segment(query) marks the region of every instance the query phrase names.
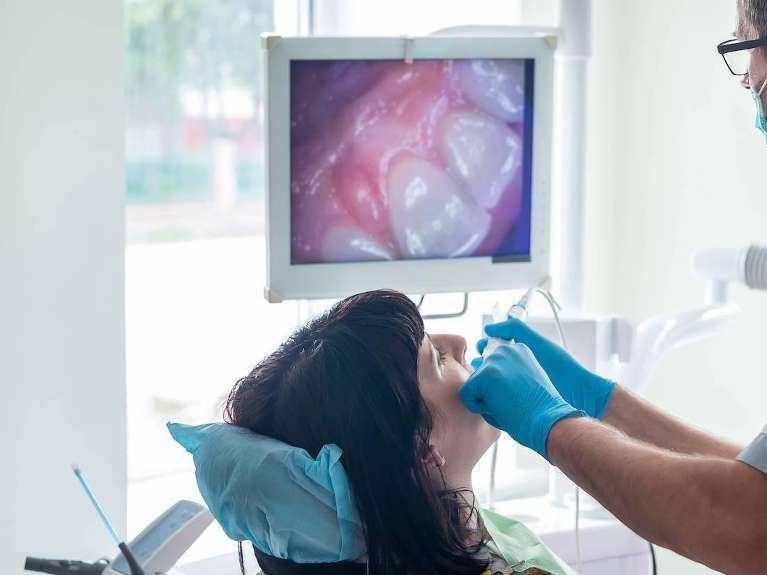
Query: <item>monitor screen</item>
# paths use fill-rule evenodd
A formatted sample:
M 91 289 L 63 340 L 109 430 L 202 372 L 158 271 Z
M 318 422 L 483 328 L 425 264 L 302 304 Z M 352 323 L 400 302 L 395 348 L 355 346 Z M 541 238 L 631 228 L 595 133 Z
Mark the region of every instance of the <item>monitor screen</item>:
M 534 59 L 454 59 L 407 62 L 399 60 L 293 60 L 290 65 L 290 211 L 291 265 L 396 260 L 492 257 L 494 261 L 530 262 Z

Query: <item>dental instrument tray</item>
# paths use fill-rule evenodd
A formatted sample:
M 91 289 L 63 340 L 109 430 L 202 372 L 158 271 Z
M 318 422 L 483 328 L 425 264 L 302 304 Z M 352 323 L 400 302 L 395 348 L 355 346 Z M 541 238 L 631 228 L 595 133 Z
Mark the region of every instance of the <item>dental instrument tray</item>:
M 180 500 L 158 517 L 130 542 L 129 547 L 146 575 L 168 572 L 199 537 L 212 521 L 212 516 L 204 506 L 190 501 Z M 118 554 L 111 562 L 102 559 L 93 563 L 77 561 L 42 559 L 27 556 L 24 570 L 59 575 L 130 575 L 131 570 L 123 554 Z

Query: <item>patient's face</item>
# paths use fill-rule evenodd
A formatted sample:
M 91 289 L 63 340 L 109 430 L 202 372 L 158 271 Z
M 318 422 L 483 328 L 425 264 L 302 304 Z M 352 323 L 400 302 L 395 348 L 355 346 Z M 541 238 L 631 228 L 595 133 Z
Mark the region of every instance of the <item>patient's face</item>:
M 469 473 L 482 455 L 498 437 L 499 432 L 487 424 L 482 417 L 469 411 L 460 400 L 458 392 L 471 373 L 471 369 L 465 360 L 466 340 L 458 335 L 435 334 L 424 338 L 419 351 L 418 366 L 418 377 L 421 392 L 434 416 L 434 428 L 431 441 L 445 460 L 445 473 L 460 476 Z

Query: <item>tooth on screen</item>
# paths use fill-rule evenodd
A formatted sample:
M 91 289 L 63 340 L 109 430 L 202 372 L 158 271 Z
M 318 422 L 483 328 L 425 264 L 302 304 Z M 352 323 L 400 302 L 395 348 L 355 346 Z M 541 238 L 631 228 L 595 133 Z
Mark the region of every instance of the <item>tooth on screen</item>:
M 403 256 L 414 258 L 454 257 L 471 255 L 486 236 L 490 225 L 490 216 L 474 202 L 444 170 L 422 159 L 411 157 L 405 157 L 395 161 L 390 170 L 387 182 L 387 189 L 394 238 Z
M 442 153 L 451 173 L 459 177 L 463 181 L 477 203 L 487 210 L 495 207 L 517 172 L 521 163 L 522 146 L 517 135 L 504 123 L 486 114 L 479 112 L 459 112 L 448 115 L 443 124 Z
M 525 77 L 525 63 L 518 60 L 469 60 L 458 64 L 458 77 L 461 90 L 468 99 L 485 111 L 506 122 L 514 123 L 523 121 L 525 105 L 524 83 Z
M 393 259 L 393 254 L 361 229 L 353 225 L 336 225 L 329 229 L 322 240 L 321 261 L 328 262 L 343 262 L 389 260 Z

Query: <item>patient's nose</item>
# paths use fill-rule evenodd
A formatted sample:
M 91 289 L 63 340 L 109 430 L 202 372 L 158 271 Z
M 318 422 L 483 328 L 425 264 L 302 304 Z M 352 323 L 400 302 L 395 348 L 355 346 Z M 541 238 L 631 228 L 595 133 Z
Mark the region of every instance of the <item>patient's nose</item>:
M 456 334 L 441 334 L 434 337 L 439 339 L 439 344 L 443 351 L 444 352 L 449 354 L 458 362 L 463 363 L 465 359 L 465 355 L 467 347 L 467 343 L 465 338 Z

